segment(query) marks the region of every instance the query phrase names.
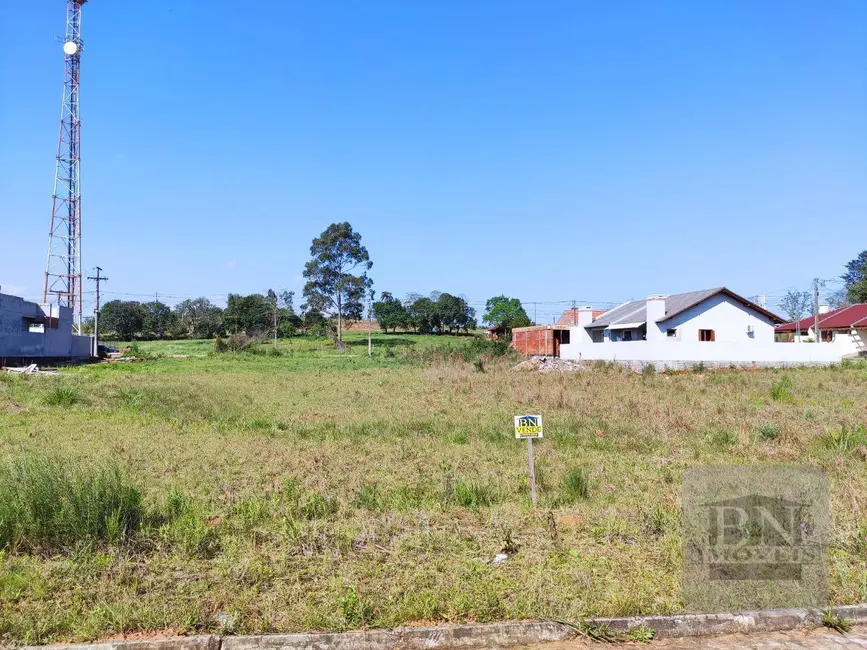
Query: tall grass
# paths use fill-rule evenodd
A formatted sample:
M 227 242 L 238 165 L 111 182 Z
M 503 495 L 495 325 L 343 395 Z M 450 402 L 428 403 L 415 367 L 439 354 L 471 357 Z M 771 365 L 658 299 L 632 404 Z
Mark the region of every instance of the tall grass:
M 72 386 L 55 386 L 43 395 L 43 404 L 50 406 L 54 406 L 69 407 L 81 401 L 81 397 L 76 387 Z
M 58 551 L 83 541 L 98 541 L 117 542 L 133 532 L 145 517 L 140 491 L 131 484 L 116 465 L 106 463 L 89 469 L 67 463 L 52 457 L 36 454 L 12 459 L 0 466 L 0 548 L 17 550 Z
M 572 503 L 587 498 L 589 491 L 589 477 L 586 470 L 582 467 L 572 467 L 566 472 L 563 481 L 564 494 L 568 503 Z

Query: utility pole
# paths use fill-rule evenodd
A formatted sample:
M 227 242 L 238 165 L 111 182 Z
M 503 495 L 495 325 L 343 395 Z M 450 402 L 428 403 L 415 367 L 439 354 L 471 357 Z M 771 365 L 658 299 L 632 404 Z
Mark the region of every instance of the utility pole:
M 814 327 L 815 343 L 821 343 L 821 335 L 819 329 L 819 279 L 814 277 L 813 284 L 813 295 Z
M 274 335 L 274 345 L 276 349 L 278 342 L 278 298 L 275 292 L 274 301 L 273 321 Z
M 94 335 L 93 352 L 94 356 L 98 356 L 99 325 L 101 286 L 101 282 L 108 281 L 107 277 L 101 275 L 102 268 L 97 266 L 96 269 L 96 275 L 87 277 L 88 280 L 92 280 L 96 282 L 96 301 L 94 313 Z
M 571 325 L 577 325 L 576 320 L 576 312 L 575 314 L 576 306 L 576 302 L 574 299 L 572 302 L 572 314 Z
M 372 358 L 372 307 L 373 291 L 371 291 L 368 297 L 368 356 Z

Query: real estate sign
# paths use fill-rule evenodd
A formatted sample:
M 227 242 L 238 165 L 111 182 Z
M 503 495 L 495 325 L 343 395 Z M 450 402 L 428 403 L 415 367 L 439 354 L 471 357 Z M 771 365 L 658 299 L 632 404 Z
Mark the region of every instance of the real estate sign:
M 521 415 L 514 417 L 515 435 L 517 439 L 535 439 L 543 437 L 542 415 Z

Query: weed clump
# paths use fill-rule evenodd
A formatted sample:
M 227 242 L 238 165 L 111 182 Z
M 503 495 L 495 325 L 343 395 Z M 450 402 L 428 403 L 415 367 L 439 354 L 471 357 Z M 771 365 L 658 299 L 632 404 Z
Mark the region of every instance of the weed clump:
M 456 481 L 453 487 L 453 493 L 454 499 L 460 506 L 468 508 L 487 507 L 493 504 L 498 500 L 496 492 L 492 487 L 473 482 Z
M 81 395 L 76 387 L 72 386 L 56 386 L 45 394 L 42 400 L 44 404 L 49 406 L 70 407 L 82 401 Z
M 580 500 L 586 499 L 589 493 L 589 477 L 586 471 L 583 467 L 573 467 L 566 472 L 563 481 L 563 488 L 565 497 L 568 502 L 573 503 Z
M 774 440 L 778 438 L 780 433 L 780 427 L 776 425 L 761 425 L 758 430 L 759 438 L 763 441 L 769 441 Z
M 770 394 L 773 401 L 781 403 L 791 403 L 793 399 L 791 392 L 792 384 L 791 380 L 787 375 L 783 375 L 777 382 L 773 384 L 770 390 Z
M 867 445 L 867 428 L 863 425 L 859 425 L 851 429 L 843 425 L 837 430 L 829 431 L 825 437 L 825 444 L 826 448 L 839 453 L 847 453 L 862 445 Z

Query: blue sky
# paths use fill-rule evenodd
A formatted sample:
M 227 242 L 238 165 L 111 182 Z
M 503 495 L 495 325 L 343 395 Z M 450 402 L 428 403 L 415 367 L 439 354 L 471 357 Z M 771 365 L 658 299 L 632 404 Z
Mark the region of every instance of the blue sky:
M 561 300 L 597 303 L 724 285 L 747 296 L 767 292 L 772 301 L 790 287 L 806 289 L 814 276 L 833 277 L 866 245 L 862 228 L 867 202 L 867 3 L 860 1 L 752 0 L 565 1 L 457 0 L 298 1 L 152 0 L 148 4 L 93 0 L 84 7 L 82 76 L 84 266 L 103 266 L 111 294 L 191 296 L 299 288 L 311 239 L 332 222 L 348 220 L 360 231 L 371 255 L 376 290 L 462 293 L 475 303 L 501 292 L 539 303 L 539 321 L 557 312 Z M 61 0 L 10 3 L 0 24 L 0 286 L 28 296 L 39 295 L 44 267 L 63 65 L 59 42 L 65 16 Z

